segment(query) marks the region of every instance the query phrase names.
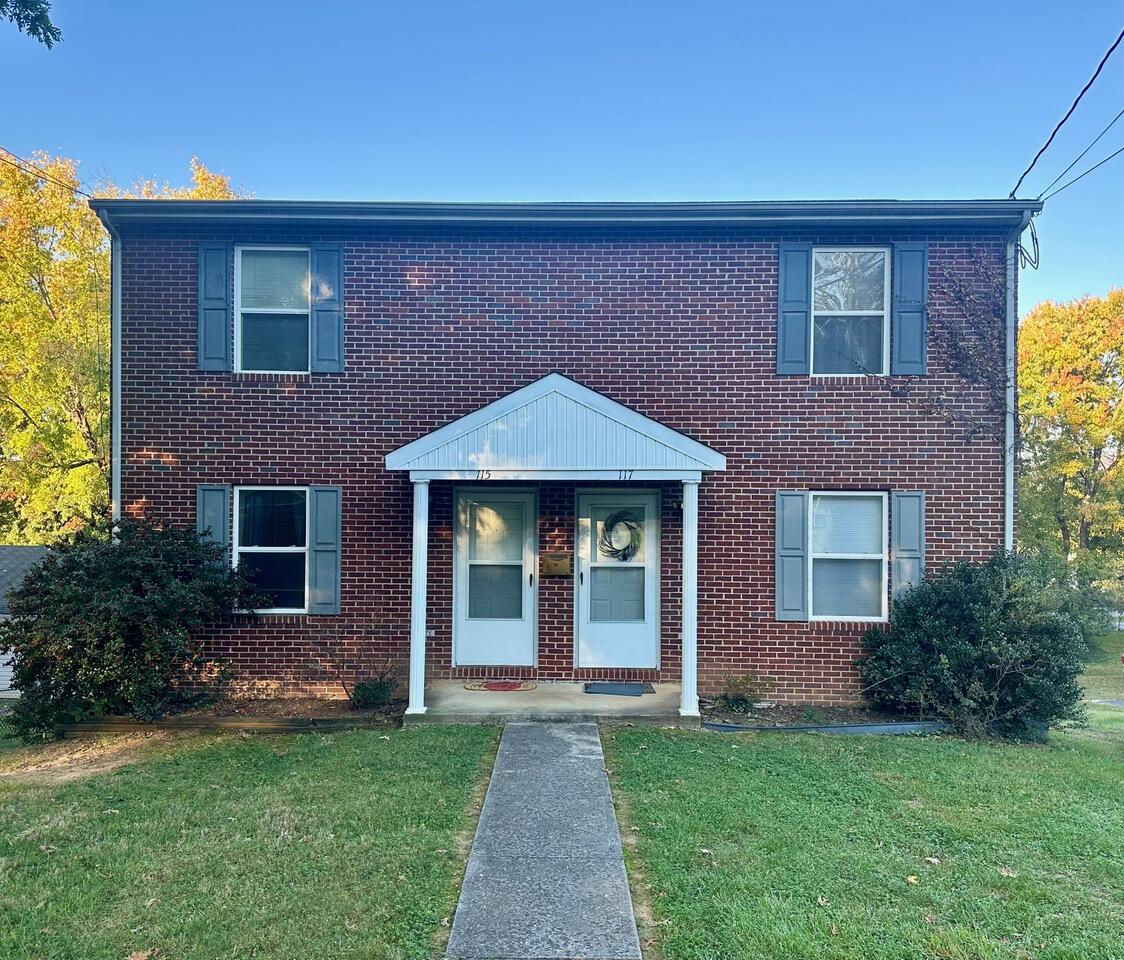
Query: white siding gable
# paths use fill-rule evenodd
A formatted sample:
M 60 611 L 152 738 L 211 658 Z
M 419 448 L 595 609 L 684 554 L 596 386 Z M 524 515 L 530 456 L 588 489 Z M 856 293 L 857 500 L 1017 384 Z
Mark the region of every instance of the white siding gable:
M 388 470 L 408 470 L 416 477 L 446 478 L 531 479 L 564 478 L 625 479 L 680 478 L 699 475 L 703 471 L 725 469 L 725 457 L 710 448 L 558 374 L 551 374 L 387 455 Z

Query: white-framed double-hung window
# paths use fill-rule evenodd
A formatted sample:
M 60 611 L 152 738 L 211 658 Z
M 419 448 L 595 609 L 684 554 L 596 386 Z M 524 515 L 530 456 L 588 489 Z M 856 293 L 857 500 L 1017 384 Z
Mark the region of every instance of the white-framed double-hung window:
M 257 372 L 308 372 L 310 368 L 310 249 L 305 247 L 261 246 L 238 246 L 235 250 L 235 350 L 237 370 Z
M 887 553 L 887 495 L 883 493 L 848 492 L 814 492 L 810 494 L 808 532 L 809 542 L 808 587 L 812 620 L 853 621 L 875 621 L 888 619 Z
M 812 258 L 811 374 L 816 375 L 850 375 L 885 374 L 889 369 L 890 267 L 891 257 L 889 248 L 873 247 L 815 247 Z
M 308 559 L 309 497 L 307 487 L 244 487 L 234 488 L 234 533 L 232 555 L 233 565 L 243 571 L 266 599 L 266 606 L 258 609 L 258 613 L 305 613 L 308 609 Z

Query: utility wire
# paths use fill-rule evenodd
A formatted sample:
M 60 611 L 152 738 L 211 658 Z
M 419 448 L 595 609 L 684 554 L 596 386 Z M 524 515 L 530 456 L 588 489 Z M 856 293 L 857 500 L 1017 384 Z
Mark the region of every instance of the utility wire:
M 1122 109 L 1113 119 L 1081 153 L 1049 184 L 1041 191 L 1037 199 L 1040 199 L 1072 169 L 1089 151 L 1124 115 L 1124 109 Z
M 1014 198 L 1020 185 L 1052 142 L 1059 131 L 1073 113 L 1086 92 L 1092 87 L 1110 57 L 1124 39 L 1124 29 L 1119 35 L 1102 58 L 1091 78 L 1081 90 L 1065 114 L 1055 127 L 1046 141 L 1036 154 L 1029 165 L 1019 178 L 1009 196 Z
M 23 160 L 4 148 L 0 147 L 0 161 L 23 172 L 72 191 L 88 199 L 94 199 L 90 194 L 77 187 L 56 178 L 39 168 Z
M 1124 145 L 1079 175 L 1040 199 L 1047 200 L 1055 196 L 1068 187 L 1077 182 L 1110 160 L 1124 152 Z

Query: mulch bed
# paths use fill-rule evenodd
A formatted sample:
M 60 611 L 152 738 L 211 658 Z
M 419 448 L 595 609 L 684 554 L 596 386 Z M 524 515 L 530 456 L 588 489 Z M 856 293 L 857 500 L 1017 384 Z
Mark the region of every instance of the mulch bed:
M 702 722 L 768 726 L 861 724 L 901 722 L 904 718 L 863 706 L 849 706 L 806 704 L 763 704 L 742 712 L 733 711 L 726 708 L 718 701 L 702 701 Z
M 382 708 L 367 710 L 352 709 L 346 700 L 330 700 L 309 698 L 223 700 L 151 723 L 147 723 L 127 718 L 109 717 L 63 725 L 61 731 L 65 737 L 93 733 L 119 733 L 152 730 L 198 730 L 276 733 L 299 732 L 327 732 L 365 727 L 399 726 L 407 701 L 394 701 Z

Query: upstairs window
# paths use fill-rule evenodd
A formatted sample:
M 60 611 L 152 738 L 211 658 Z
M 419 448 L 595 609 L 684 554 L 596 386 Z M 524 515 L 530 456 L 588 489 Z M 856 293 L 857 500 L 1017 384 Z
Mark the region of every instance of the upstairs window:
M 813 493 L 810 499 L 810 585 L 812 620 L 885 620 L 887 615 L 887 581 L 886 498 L 885 494 Z
M 235 260 L 236 347 L 237 369 L 244 371 L 271 372 L 308 372 L 310 368 L 310 256 L 308 248 L 279 247 L 237 247 Z
M 811 373 L 819 375 L 851 375 L 884 374 L 888 368 L 889 348 L 889 251 L 881 248 L 814 248 L 812 261 L 812 302 Z
M 260 613 L 307 613 L 308 577 L 308 490 L 301 488 L 241 487 L 235 489 L 234 508 L 235 539 L 233 553 L 234 563 L 268 599 Z

